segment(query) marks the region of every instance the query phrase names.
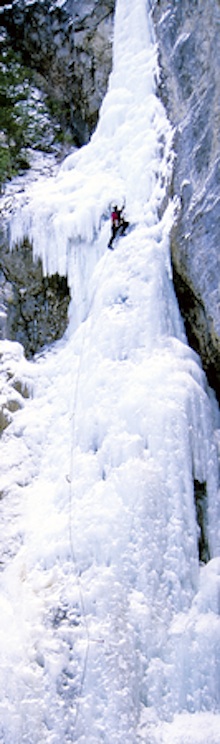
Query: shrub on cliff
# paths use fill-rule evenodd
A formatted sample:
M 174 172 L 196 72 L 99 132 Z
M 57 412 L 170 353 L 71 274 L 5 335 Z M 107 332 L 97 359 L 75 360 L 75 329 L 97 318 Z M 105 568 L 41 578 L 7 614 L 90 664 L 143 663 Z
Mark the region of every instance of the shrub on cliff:
M 31 72 L 22 64 L 19 54 L 3 44 L 0 54 L 0 189 L 5 181 L 20 171 L 29 167 L 28 154 L 28 149 L 33 148 L 49 151 L 56 138 L 56 128 L 52 123 L 45 103 L 41 93 L 34 85 Z

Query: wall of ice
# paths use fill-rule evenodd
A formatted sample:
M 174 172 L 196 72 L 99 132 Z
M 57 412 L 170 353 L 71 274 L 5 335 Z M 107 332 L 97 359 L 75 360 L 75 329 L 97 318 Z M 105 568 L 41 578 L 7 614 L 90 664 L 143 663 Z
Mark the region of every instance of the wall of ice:
M 219 708 L 219 636 L 220 544 L 217 440 L 219 412 L 196 354 L 188 347 L 173 287 L 169 253 L 169 233 L 176 205 L 161 209 L 172 168 L 172 133 L 156 91 L 156 50 L 145 0 L 137 0 L 128 7 L 126 0 L 118 0 L 115 19 L 114 64 L 97 129 L 89 144 L 64 162 L 57 177 L 32 188 L 15 206 L 11 222 L 11 244 L 26 234 L 33 240 L 34 254 L 42 257 L 45 272 L 67 274 L 72 297 L 69 330 L 62 342 L 27 368 L 34 385 L 34 398 L 15 417 L 3 439 L 4 487 L 16 510 L 19 491 L 18 522 L 22 544 L 6 567 L 1 584 L 1 710 L 2 742 L 6 744 L 40 744 L 53 744 L 75 742 L 79 744 L 136 744 L 140 741 L 155 744 L 207 744 L 207 730 L 212 744 L 218 744 L 216 719 Z M 194 480 L 206 485 L 207 532 L 211 561 L 200 566 Z M 108 249 L 110 203 L 125 200 L 130 229 L 111 253 Z M 14 641 L 4 646 L 5 627 Z

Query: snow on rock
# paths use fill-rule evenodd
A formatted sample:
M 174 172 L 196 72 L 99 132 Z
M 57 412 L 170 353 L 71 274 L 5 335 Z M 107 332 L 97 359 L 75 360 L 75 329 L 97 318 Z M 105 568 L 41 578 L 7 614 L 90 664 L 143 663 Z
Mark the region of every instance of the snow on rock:
M 11 222 L 12 241 L 28 233 L 33 239 L 35 255 L 42 255 L 45 272 L 67 272 L 72 297 L 69 328 L 63 340 L 28 364 L 25 373 L 32 379 L 33 395 L 14 415 L 1 444 L 4 482 L 4 570 L 1 575 L 0 654 L 0 742 L 6 744 L 68 744 L 73 741 L 79 744 L 138 744 L 218 744 L 219 734 L 219 521 L 218 466 L 215 430 L 219 428 L 219 413 L 196 354 L 188 347 L 173 288 L 169 256 L 169 228 L 174 215 L 171 204 L 161 218 L 159 211 L 170 174 L 172 133 L 155 93 L 156 51 L 144 0 L 136 0 L 129 8 L 126 0 L 118 0 L 115 19 L 114 65 L 97 129 L 88 145 L 65 161 L 57 177 L 35 186 L 19 200 Z M 210 560 L 207 566 L 199 566 L 198 535 L 193 482 L 206 483 Z M 110 202 L 124 199 L 132 229 L 118 241 L 113 252 L 108 250 Z

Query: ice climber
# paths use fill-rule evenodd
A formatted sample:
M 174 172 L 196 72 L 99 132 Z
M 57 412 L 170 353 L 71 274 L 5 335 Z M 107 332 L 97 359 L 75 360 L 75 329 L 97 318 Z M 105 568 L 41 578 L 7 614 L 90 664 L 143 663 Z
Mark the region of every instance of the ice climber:
M 123 235 L 129 224 L 128 221 L 125 220 L 124 215 L 124 206 L 120 209 L 115 205 L 111 213 L 111 237 L 107 247 L 111 248 L 114 240 L 117 234 L 122 235 Z

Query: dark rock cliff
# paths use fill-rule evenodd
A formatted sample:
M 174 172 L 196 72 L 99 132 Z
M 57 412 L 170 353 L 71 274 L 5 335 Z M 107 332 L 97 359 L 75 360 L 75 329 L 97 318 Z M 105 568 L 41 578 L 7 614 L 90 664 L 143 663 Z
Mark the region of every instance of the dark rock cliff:
M 112 35 L 115 0 L 70 0 L 60 3 L 55 0 L 37 0 L 29 2 L 29 0 L 18 0 L 10 4 L 1 1 L 0 25 L 5 28 L 15 50 L 20 52 L 26 65 L 34 70 L 36 83 L 47 95 L 51 111 L 60 122 L 63 131 L 69 130 L 77 146 L 87 142 L 96 125 L 100 105 L 105 93 L 112 62 Z
M 27 356 L 30 357 L 41 348 L 55 341 L 63 335 L 66 329 L 68 316 L 68 308 L 70 299 L 68 286 L 65 277 L 60 278 L 58 274 L 44 278 L 42 270 L 42 265 L 40 260 L 33 262 L 32 247 L 27 240 L 10 252 L 2 234 L 0 246 L 0 337 L 18 341 L 24 348 Z
M 0 25 L 8 35 L 8 39 L 14 50 L 21 54 L 24 64 L 32 69 L 36 85 L 46 94 L 51 113 L 59 123 L 64 134 L 68 133 L 70 141 L 77 146 L 87 142 L 96 125 L 100 106 L 106 91 L 108 79 L 112 64 L 113 13 L 116 0 L 67 0 L 62 2 L 55 0 L 16 0 L 11 3 L 0 1 Z M 68 320 L 69 291 L 66 280 L 57 276 L 44 279 L 40 261 L 33 264 L 31 246 L 26 241 L 10 253 L 3 229 L 0 235 L 0 339 L 5 337 L 22 343 L 28 356 L 60 337 L 64 333 Z
M 175 160 L 172 185 L 173 193 L 179 197 L 179 206 L 177 220 L 171 235 L 173 270 L 175 287 L 190 343 L 199 353 L 210 383 L 220 400 L 220 295 L 219 290 L 220 266 L 219 251 L 220 229 L 220 0 L 159 0 L 154 3 L 153 18 L 158 41 L 161 72 L 160 92 L 175 132 L 174 136 Z

